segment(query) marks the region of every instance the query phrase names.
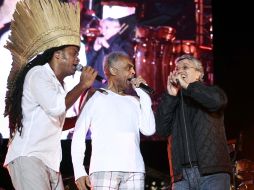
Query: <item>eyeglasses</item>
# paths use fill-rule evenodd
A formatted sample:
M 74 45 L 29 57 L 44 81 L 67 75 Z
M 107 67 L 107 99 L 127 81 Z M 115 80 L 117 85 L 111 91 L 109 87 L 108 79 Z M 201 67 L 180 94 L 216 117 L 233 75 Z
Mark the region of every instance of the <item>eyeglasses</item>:
M 185 71 L 191 69 L 191 68 L 197 70 L 197 68 L 195 67 L 187 66 L 185 65 L 181 67 L 175 67 L 175 69 L 176 71 L 183 70 Z

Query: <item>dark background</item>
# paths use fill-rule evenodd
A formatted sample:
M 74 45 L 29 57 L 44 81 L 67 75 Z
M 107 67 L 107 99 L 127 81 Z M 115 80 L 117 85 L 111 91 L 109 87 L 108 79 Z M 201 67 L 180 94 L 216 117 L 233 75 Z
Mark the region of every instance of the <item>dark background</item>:
M 234 138 L 238 139 L 240 133 L 244 134 L 241 142 L 240 143 L 242 151 L 240 156 L 254 160 L 254 153 L 253 149 L 254 141 L 254 132 L 253 127 L 254 119 L 253 108 L 254 104 L 253 97 L 253 62 L 254 48 L 253 44 L 254 34 L 254 30 L 252 25 L 253 11 L 250 4 L 244 1 L 234 1 L 227 2 L 219 1 L 212 1 L 214 28 L 214 65 L 215 83 L 221 86 L 227 93 L 229 102 L 225 114 L 225 121 L 228 138 Z

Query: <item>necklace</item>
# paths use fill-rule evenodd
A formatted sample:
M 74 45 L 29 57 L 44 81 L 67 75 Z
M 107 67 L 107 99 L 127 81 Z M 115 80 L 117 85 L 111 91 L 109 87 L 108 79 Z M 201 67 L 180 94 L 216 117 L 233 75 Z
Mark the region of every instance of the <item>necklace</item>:
M 124 91 L 123 90 L 119 91 L 114 89 L 108 88 L 107 89 L 117 94 L 121 95 L 125 95 Z

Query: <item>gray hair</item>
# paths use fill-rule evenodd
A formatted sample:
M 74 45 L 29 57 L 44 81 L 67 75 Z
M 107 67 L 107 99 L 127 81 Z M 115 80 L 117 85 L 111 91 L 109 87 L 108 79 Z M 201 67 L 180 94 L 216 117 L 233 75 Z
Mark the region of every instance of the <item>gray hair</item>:
M 185 54 L 181 56 L 176 58 L 175 63 L 175 64 L 179 64 L 177 63 L 185 59 L 186 59 L 190 61 L 195 65 L 195 69 L 201 73 L 200 80 L 203 81 L 204 73 L 204 68 L 200 60 L 199 60 L 191 55 L 187 54 Z
M 113 68 L 120 62 L 125 62 L 132 63 L 132 61 L 130 57 L 127 53 L 120 51 L 115 51 L 110 53 L 104 57 L 104 63 L 103 61 L 104 67 L 104 72 L 107 77 L 111 76 L 110 75 L 110 71 L 109 70 L 112 66 Z

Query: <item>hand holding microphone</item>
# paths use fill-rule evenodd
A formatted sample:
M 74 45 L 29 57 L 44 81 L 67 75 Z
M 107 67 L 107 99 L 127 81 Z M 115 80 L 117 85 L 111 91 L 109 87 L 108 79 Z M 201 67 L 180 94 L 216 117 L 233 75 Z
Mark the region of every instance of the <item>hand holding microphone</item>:
M 95 79 L 100 82 L 104 84 L 105 82 L 106 84 L 107 80 L 103 78 L 103 77 L 97 74 Z M 77 65 L 76 66 L 76 71 L 78 71 L 82 72 L 82 71 L 84 68 L 85 67 L 80 64 L 79 64 Z
M 189 84 L 189 82 L 187 82 L 186 75 L 187 74 L 182 73 L 178 73 L 175 80 L 176 80 L 177 83 L 180 88 L 187 89 L 187 88 Z
M 140 88 L 147 93 L 151 95 L 152 94 L 154 93 L 154 90 L 146 84 L 143 78 L 139 76 L 140 77 L 134 78 L 132 78 L 128 79 L 134 87 L 139 88 Z
M 172 72 L 171 71 L 168 77 L 168 85 L 171 85 L 175 87 L 179 87 L 180 83 L 179 84 L 179 79 L 177 78 L 178 76 L 177 72 L 175 71 Z
M 169 94 L 175 96 L 177 95 L 178 91 L 182 88 L 187 89 L 188 85 L 188 84 L 185 79 L 186 77 L 186 73 L 182 73 L 182 72 L 180 73 L 176 71 L 170 72 L 170 75 L 168 76 L 168 80 L 167 89 Z
M 81 71 L 82 71 L 81 75 L 80 76 L 80 80 L 78 84 L 77 85 L 83 89 L 83 90 L 88 89 L 92 86 L 95 80 L 97 75 L 97 71 L 96 71 L 91 67 L 84 67 L 84 69 L 82 65 L 81 64 L 80 68 L 77 68 L 76 66 L 76 70 Z
M 170 72 L 169 77 L 168 75 L 167 89 L 168 94 L 173 95 L 171 96 L 176 96 L 181 87 L 180 84 L 179 80 L 178 80 L 176 71 L 172 71 L 174 72 Z

